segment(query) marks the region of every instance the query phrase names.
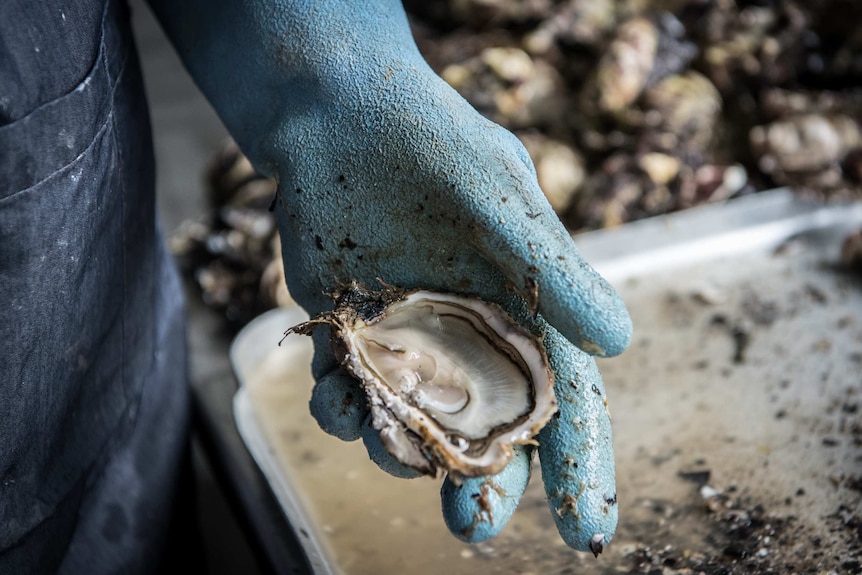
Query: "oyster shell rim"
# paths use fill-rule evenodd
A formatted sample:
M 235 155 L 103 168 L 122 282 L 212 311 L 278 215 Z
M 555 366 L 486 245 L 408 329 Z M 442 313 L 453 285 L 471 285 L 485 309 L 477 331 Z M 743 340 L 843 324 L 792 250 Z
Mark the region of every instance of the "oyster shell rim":
M 347 373 L 353 377 L 365 393 L 372 416 L 372 425 L 379 433 L 385 449 L 397 460 L 423 474 L 437 476 L 442 469 L 454 478 L 493 475 L 500 472 L 514 456 L 513 445 L 537 443 L 534 438 L 558 410 L 554 388 L 554 377 L 541 339 L 511 317 L 500 305 L 469 295 L 423 289 L 406 290 L 380 282 L 384 289 L 373 291 L 354 281 L 332 294 L 334 308 L 287 330 L 285 334 L 296 333 L 308 335 L 323 323 L 330 326 L 330 341 L 336 358 Z M 471 455 L 457 446 L 450 436 L 458 431 L 446 428 L 432 416 L 417 406 L 404 401 L 397 391 L 384 382 L 374 382 L 379 376 L 363 362 L 354 342 L 363 325 L 369 326 L 385 319 L 389 310 L 396 310 L 423 301 L 433 301 L 469 312 L 473 322 L 482 322 L 488 331 L 514 349 L 518 357 L 507 354 L 521 369 L 530 385 L 530 407 L 514 420 L 494 427 L 485 437 L 471 441 L 485 445 L 477 455 Z M 404 435 L 412 446 L 414 453 L 407 453 L 393 441 L 398 434 Z

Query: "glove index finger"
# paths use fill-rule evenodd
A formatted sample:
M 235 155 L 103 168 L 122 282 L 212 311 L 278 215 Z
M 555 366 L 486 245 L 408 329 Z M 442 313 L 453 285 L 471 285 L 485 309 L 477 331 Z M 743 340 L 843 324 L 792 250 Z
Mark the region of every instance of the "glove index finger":
M 545 341 L 552 367 L 557 376 L 556 391 L 559 407 L 558 414 L 539 432 L 539 456 L 548 502 L 559 532 L 569 546 L 598 555 L 613 538 L 618 519 L 618 514 L 612 434 L 604 386 L 593 358 L 573 348 L 570 343 L 553 330 L 548 330 Z
M 488 209 L 484 215 L 484 233 L 480 235 L 478 249 L 503 272 L 525 299 L 533 312 L 540 311 L 545 319 L 574 344 L 587 353 L 598 356 L 613 356 L 623 352 L 630 342 L 632 327 L 631 319 L 622 300 L 613 287 L 584 261 L 567 231 L 544 198 L 526 198 L 521 194 L 514 194 L 506 200 L 499 203 L 496 209 Z

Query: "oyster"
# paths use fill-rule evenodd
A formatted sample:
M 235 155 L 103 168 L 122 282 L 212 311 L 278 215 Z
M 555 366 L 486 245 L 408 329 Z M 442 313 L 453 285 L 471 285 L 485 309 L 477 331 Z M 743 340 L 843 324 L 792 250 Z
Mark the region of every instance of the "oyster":
M 513 455 L 512 444 L 529 443 L 556 411 L 552 373 L 540 342 L 496 305 L 458 295 L 421 290 L 408 291 L 388 286 L 379 291 L 370 291 L 353 282 L 335 294 L 335 309 L 287 331 L 308 335 L 321 324 L 330 324 L 333 349 L 345 368 L 359 381 L 366 394 L 374 428 L 378 430 L 384 446 L 399 462 L 430 476 L 443 469 L 455 478 L 495 474 L 502 470 Z

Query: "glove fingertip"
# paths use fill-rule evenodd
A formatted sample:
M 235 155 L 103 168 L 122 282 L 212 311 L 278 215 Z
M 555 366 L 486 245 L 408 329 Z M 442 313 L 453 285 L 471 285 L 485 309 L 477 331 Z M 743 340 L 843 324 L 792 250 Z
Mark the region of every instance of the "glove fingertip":
M 581 352 L 564 354 L 565 344 L 559 335 L 553 335 L 548 343 L 552 351 L 552 364 L 561 381 L 567 382 L 556 387 L 559 406 L 558 416 L 551 420 L 539 434 L 539 454 L 548 502 L 559 532 L 566 544 L 577 550 L 600 553 L 612 539 L 617 526 L 618 514 L 612 434 L 604 387 L 594 360 Z
M 546 268 L 536 280 L 538 284 L 539 307 L 545 319 L 580 349 L 591 355 L 603 357 L 612 357 L 620 354 L 629 346 L 632 332 L 632 321 L 624 302 L 614 288 L 584 263 L 576 274 L 565 266 Z
M 360 438 L 362 434 L 362 423 L 366 416 L 367 409 L 362 392 L 355 380 L 339 369 L 321 378 L 314 387 L 309 405 L 310 412 L 323 431 L 344 441 L 354 441 Z
M 503 471 L 493 476 L 463 479 L 460 483 L 453 481 L 450 477 L 446 478 L 441 489 L 442 510 L 445 523 L 455 537 L 467 543 L 478 543 L 496 537 L 506 525 L 514 513 L 529 481 L 531 466 L 531 448 L 515 449 L 515 456 Z
M 485 235 L 479 238 L 478 248 L 489 261 L 496 265 L 523 299 L 526 308 L 534 316 L 537 311 L 570 341 L 589 354 L 610 357 L 622 353 L 631 341 L 632 323 L 624 302 L 613 287 L 582 259 L 570 235 L 550 208 L 525 198 L 519 208 L 523 213 L 514 214 L 503 209 L 489 212 L 485 219 Z M 506 210 L 511 210 L 514 201 L 508 201 Z
M 616 503 L 616 495 L 606 500 L 599 490 L 575 491 L 560 489 L 558 497 L 549 495 L 548 500 L 555 517 L 558 531 L 567 546 L 579 551 L 589 551 L 598 556 L 613 539 L 618 524 L 618 509 Z

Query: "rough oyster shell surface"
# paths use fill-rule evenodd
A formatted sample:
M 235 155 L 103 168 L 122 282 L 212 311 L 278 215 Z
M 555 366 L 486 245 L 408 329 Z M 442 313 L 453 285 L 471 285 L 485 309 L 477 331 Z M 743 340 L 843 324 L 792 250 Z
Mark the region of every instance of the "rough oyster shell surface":
M 335 309 L 289 331 L 307 334 L 320 324 L 331 324 L 333 346 L 344 367 L 361 383 L 371 410 L 373 427 L 379 431 L 384 446 L 398 461 L 425 474 L 434 475 L 441 469 L 458 478 L 499 473 L 513 456 L 512 444 L 529 443 L 556 411 L 552 374 L 541 342 L 496 305 L 458 295 L 420 290 L 410 292 L 390 287 L 373 293 L 353 283 L 336 295 Z

